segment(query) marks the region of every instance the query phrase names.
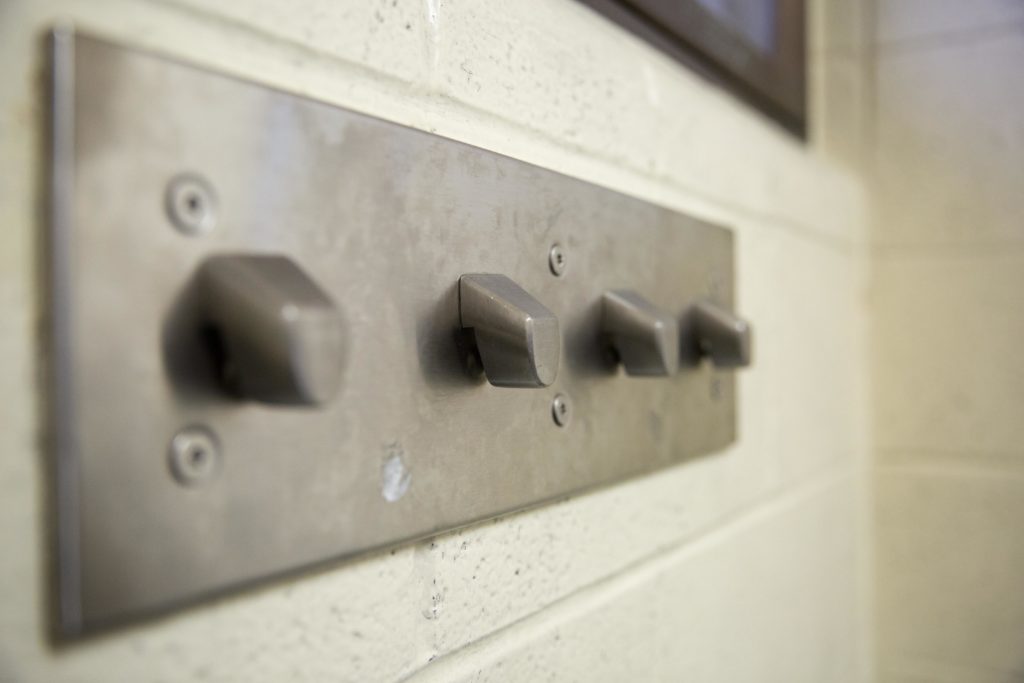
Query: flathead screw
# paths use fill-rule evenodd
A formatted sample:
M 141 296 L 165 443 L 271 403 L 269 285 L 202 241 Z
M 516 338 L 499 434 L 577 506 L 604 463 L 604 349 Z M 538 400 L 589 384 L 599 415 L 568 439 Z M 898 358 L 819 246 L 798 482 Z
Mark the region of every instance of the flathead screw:
M 554 244 L 549 251 L 549 266 L 552 273 L 556 276 L 561 276 L 565 271 L 567 264 L 567 258 L 564 249 L 558 244 Z
M 552 414 L 554 421 L 558 426 L 563 427 L 567 425 L 571 419 L 572 415 L 572 405 L 570 399 L 566 396 L 562 394 L 557 394 L 552 401 Z
M 179 231 L 190 236 L 198 236 L 208 232 L 216 225 L 216 199 L 212 186 L 204 179 L 194 174 L 181 174 L 172 179 L 167 187 L 165 197 L 165 206 L 169 219 Z
M 182 429 L 171 440 L 168 455 L 171 472 L 179 483 L 185 486 L 197 486 L 213 478 L 220 469 L 221 454 L 218 442 L 214 434 L 206 427 L 193 426 Z

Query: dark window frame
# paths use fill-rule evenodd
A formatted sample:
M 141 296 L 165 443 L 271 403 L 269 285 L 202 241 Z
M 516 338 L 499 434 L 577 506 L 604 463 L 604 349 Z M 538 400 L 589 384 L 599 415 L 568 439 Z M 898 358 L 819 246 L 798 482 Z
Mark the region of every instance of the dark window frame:
M 774 50 L 767 54 L 759 51 L 713 14 L 692 0 L 579 0 L 597 12 L 716 82 L 768 115 L 798 137 L 805 139 L 807 130 L 806 15 L 804 0 L 776 0 Z

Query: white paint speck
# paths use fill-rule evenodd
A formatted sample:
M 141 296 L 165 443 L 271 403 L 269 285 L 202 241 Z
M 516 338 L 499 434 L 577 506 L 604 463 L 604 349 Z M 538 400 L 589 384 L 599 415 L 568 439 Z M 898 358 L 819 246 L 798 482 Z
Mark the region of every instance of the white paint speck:
M 657 107 L 661 106 L 661 95 L 657 78 L 652 68 L 648 63 L 644 62 L 641 69 L 642 77 L 644 84 L 646 97 L 648 101 L 652 106 Z
M 404 496 L 411 484 L 411 474 L 405 465 L 402 458 L 403 452 L 401 446 L 396 443 L 388 446 L 388 456 L 382 466 L 382 475 L 381 492 L 383 497 L 389 502 L 395 502 Z
M 427 10 L 427 17 L 430 24 L 436 27 L 438 23 L 440 11 L 440 0 L 426 0 Z
M 441 0 L 426 0 L 426 15 L 428 26 L 425 44 L 428 69 L 427 80 L 428 85 L 432 87 L 436 86 L 435 80 L 437 76 L 440 59 L 440 26 Z

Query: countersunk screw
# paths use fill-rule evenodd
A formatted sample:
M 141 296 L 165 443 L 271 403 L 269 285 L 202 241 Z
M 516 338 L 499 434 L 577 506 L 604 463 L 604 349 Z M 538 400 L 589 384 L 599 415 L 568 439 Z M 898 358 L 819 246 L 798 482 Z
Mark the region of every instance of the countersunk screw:
M 572 415 L 572 405 L 570 399 L 566 396 L 562 394 L 557 394 L 552 401 L 552 415 L 555 422 L 558 426 L 563 427 L 567 425 L 571 419 Z
M 567 264 L 567 258 L 565 252 L 561 246 L 556 243 L 549 249 L 549 266 L 552 273 L 556 276 L 561 276 L 565 271 Z
M 199 426 L 190 426 L 179 431 L 171 440 L 168 455 L 172 474 L 179 483 L 186 486 L 197 486 L 211 479 L 220 469 L 220 449 L 216 436 L 209 429 Z
M 171 221 L 180 232 L 193 236 L 204 234 L 210 231 L 216 223 L 216 199 L 212 187 L 205 179 L 193 174 L 180 174 L 171 180 L 167 186 L 165 198 L 166 210 Z

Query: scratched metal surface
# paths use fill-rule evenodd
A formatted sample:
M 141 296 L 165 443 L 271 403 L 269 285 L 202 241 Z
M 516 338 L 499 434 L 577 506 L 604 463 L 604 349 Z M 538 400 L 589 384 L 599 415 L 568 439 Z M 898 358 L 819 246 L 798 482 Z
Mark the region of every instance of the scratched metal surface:
M 57 455 L 61 625 L 68 634 L 173 606 L 246 583 L 446 530 L 680 462 L 722 448 L 735 438 L 733 374 L 700 365 L 669 379 L 629 378 L 608 362 L 597 341 L 598 301 L 606 288 L 632 288 L 680 316 L 698 298 L 732 307 L 732 235 L 729 231 L 608 190 L 468 145 L 79 35 L 64 35 L 54 49 L 53 298 L 55 401 L 53 425 Z M 230 400 L 217 388 L 212 367 L 196 340 L 191 278 L 208 254 L 238 251 L 284 253 L 303 266 L 339 302 L 346 325 L 347 353 L 341 394 L 324 410 L 270 407 Z M 564 334 L 561 368 L 554 386 L 537 390 L 495 388 L 467 372 L 457 338 L 457 278 L 467 272 L 505 273 L 557 314 Z M 182 171 L 199 173 L 213 183 L 218 199 L 218 225 L 208 235 L 186 236 L 172 228 L 162 206 L 166 182 Z M 167 471 L 167 443 L 177 430 L 192 423 L 208 426 L 222 443 L 223 468 L 203 487 L 182 488 Z M 558 392 L 572 397 L 574 416 L 562 429 L 551 420 L 551 400 Z M 564 245 L 570 263 L 562 278 L 550 274 L 547 251 L 556 242 Z

